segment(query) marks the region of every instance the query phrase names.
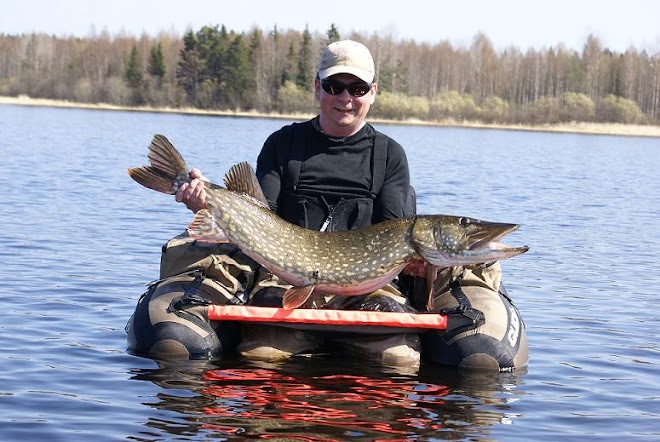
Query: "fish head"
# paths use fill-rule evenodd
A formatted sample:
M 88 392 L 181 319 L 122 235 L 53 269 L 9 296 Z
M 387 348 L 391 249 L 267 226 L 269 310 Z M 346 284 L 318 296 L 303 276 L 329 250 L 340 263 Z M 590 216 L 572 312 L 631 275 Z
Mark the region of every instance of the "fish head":
M 416 220 L 412 230 L 412 243 L 417 252 L 427 261 L 432 264 L 441 267 L 478 264 L 509 258 L 528 251 L 528 246 L 516 247 L 508 247 L 500 242 L 501 238 L 518 228 L 518 224 L 490 222 L 467 217 L 463 217 L 443 215 L 420 217 Z

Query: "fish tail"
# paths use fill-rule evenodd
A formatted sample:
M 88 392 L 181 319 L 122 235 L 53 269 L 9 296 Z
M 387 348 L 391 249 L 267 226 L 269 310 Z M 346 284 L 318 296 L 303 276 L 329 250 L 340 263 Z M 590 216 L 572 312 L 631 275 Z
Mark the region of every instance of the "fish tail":
M 165 136 L 156 134 L 149 147 L 148 159 L 151 165 L 126 169 L 132 179 L 146 187 L 167 194 L 175 194 L 181 184 L 185 183 L 189 178 L 189 171 L 185 162 L 180 154 L 169 141 Z

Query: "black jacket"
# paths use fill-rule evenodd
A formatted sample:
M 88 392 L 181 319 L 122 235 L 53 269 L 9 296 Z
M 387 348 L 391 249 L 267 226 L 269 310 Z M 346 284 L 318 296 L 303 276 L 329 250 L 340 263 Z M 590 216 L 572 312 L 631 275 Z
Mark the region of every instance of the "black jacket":
M 410 215 L 406 210 L 409 190 L 409 173 L 407 160 L 404 150 L 398 143 L 367 124 L 356 135 L 339 139 L 326 136 L 318 130 L 314 120 L 286 126 L 272 134 L 265 142 L 257 162 L 257 175 L 271 208 L 288 221 L 317 231 L 326 223 L 328 230 L 347 230 L 361 227 L 385 220 Z

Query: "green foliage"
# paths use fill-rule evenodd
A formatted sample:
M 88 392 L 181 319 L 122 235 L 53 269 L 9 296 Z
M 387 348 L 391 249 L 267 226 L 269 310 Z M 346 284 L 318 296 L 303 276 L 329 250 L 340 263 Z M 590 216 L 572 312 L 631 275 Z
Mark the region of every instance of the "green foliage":
M 158 44 L 151 47 L 150 51 L 150 55 L 148 67 L 147 72 L 152 76 L 162 80 L 166 73 L 165 62 L 161 43 L 159 42 Z
M 328 38 L 326 43 L 328 44 L 341 40 L 341 38 L 338 30 L 334 23 L 332 23 L 326 34 Z
M 568 90 L 575 92 L 586 92 L 586 71 L 583 66 L 580 59 L 576 56 L 574 56 L 570 59 L 566 75 L 566 81 Z
M 250 92 L 254 87 L 253 82 L 250 77 L 251 66 L 249 61 L 249 49 L 244 40 L 242 35 L 237 35 L 231 43 L 227 51 L 225 59 L 226 68 L 225 70 L 226 76 L 225 93 L 232 108 L 237 109 L 249 102 L 248 98 Z
M 445 91 L 437 95 L 431 100 L 429 110 L 429 118 L 436 120 L 441 120 L 451 118 L 462 120 L 476 118 L 478 109 L 471 95 L 467 94 L 461 94 L 454 90 L 450 91 Z
M 203 92 L 199 97 L 199 103 L 204 103 L 204 107 L 219 108 L 224 108 L 227 104 L 227 96 L 225 86 L 229 76 L 227 66 L 225 63 L 230 42 L 230 38 L 225 27 L 213 26 L 215 27 L 204 26 L 196 34 L 196 42 L 195 49 L 198 55 L 199 67 L 199 84 L 203 86 Z
M 622 63 L 618 63 L 615 69 L 614 78 L 614 83 L 613 94 L 619 97 L 624 97 L 624 76 L 622 67 Z
M 223 66 L 223 60 L 225 56 L 229 38 L 225 26 L 219 29 L 218 26 L 211 27 L 205 26 L 197 32 L 196 38 L 197 40 L 196 48 L 199 54 L 199 58 L 203 60 L 202 67 L 202 76 L 203 80 L 212 80 L 217 84 L 221 84 L 225 78 Z
M 400 93 L 380 92 L 377 96 L 374 106 L 372 107 L 371 114 L 376 117 L 391 119 L 405 120 L 410 119 L 424 119 L 428 118 L 429 112 L 429 101 L 424 97 L 415 96 L 411 97 Z
M 266 64 L 263 59 L 262 48 L 264 43 L 262 34 L 259 30 L 254 29 L 249 38 L 248 53 L 248 57 L 246 71 L 247 80 L 245 85 L 246 89 L 243 94 L 244 103 L 242 105 L 242 109 L 261 109 L 270 108 L 271 99 L 270 88 L 267 82 L 263 81 L 266 75 Z
M 291 81 L 287 81 L 278 91 L 277 95 L 278 107 L 279 112 L 287 114 L 293 114 L 303 112 L 313 112 L 315 108 L 315 102 L 312 93 L 306 89 L 299 86 Z
M 426 97 L 416 96 L 408 96 L 404 102 L 405 107 L 406 118 L 411 119 L 417 119 L 424 120 L 428 118 L 429 110 L 429 102 Z
M 379 89 L 383 91 L 395 93 L 399 92 L 403 93 L 407 88 L 407 79 L 408 73 L 406 68 L 400 59 L 395 62 L 387 65 L 382 66 L 378 74 L 378 81 Z
M 302 35 L 302 40 L 300 50 L 298 54 L 298 69 L 296 79 L 296 84 L 300 87 L 311 91 L 312 79 L 312 67 L 313 63 L 311 59 L 311 35 L 307 26 Z
M 400 111 L 399 101 L 404 95 L 391 93 L 392 92 L 382 91 L 377 94 L 376 100 L 370 111 L 371 116 L 380 118 L 391 119 L 399 118 L 404 113 Z
M 218 25 L 187 31 L 182 38 L 161 33 L 156 39 L 126 37 L 63 38 L 42 34 L 11 36 L 0 34 L 0 94 L 17 95 L 125 105 L 193 106 L 198 108 L 251 109 L 264 112 L 311 113 L 317 111 L 311 89 L 318 53 L 327 43 L 342 38 L 333 23 L 325 34 L 311 34 L 307 26 L 303 32 L 274 29 L 265 33 L 255 28 L 248 34 L 236 33 Z M 657 98 L 660 94 L 660 57 L 631 49 L 620 55 L 605 48 L 591 35 L 581 52 L 559 47 L 543 51 L 531 49 L 523 53 L 514 47 L 498 53 L 485 35 L 479 34 L 468 48 L 454 47 L 446 41 L 435 44 L 419 44 L 410 40 L 397 41 L 390 36 L 363 36 L 355 32 L 350 36 L 371 48 L 376 62 L 379 90 L 370 116 L 392 119 L 468 120 L 498 123 L 549 124 L 571 121 L 660 124 Z
M 491 123 L 498 122 L 505 122 L 509 120 L 509 115 L 508 115 L 510 106 L 508 102 L 497 96 L 488 96 L 482 105 L 478 114 L 480 119 L 485 122 Z
M 295 49 L 293 41 L 289 45 L 288 51 L 283 63 L 280 75 L 280 86 L 286 85 L 287 81 L 292 80 L 291 74 L 290 73 L 292 69 L 296 56 Z
M 126 64 L 124 73 L 124 77 L 129 87 L 134 88 L 140 88 L 143 77 L 142 68 L 140 63 L 137 45 L 134 44 L 128 57 Z
M 526 104 L 522 107 L 523 115 L 522 122 L 528 124 L 557 124 L 560 120 L 560 106 L 559 101 L 557 98 L 549 96 L 543 96 L 536 100 Z
M 250 36 L 249 41 L 249 47 L 248 51 L 249 55 L 249 62 L 250 64 L 249 69 L 254 69 L 254 66 L 259 64 L 261 61 L 259 58 L 262 47 L 262 36 L 260 32 L 256 29 L 254 29 Z
M 612 95 L 608 95 L 598 103 L 596 113 L 598 121 L 615 123 L 615 122 L 627 124 L 638 124 L 643 122 L 644 116 L 640 109 L 634 101 Z
M 217 109 L 218 107 L 216 96 L 217 96 L 217 86 L 213 80 L 207 79 L 203 79 L 198 85 L 196 97 L 197 106 L 206 109 Z
M 137 46 L 134 44 L 132 48 L 125 67 L 124 78 L 127 84 L 132 90 L 132 96 L 130 104 L 136 105 L 140 105 L 144 103 L 145 99 L 142 88 L 143 84 L 143 69 L 140 62 Z
M 196 106 L 219 108 L 245 109 L 250 107 L 253 100 L 254 81 L 252 57 L 259 47 L 249 45 L 242 34 L 228 33 L 225 27 L 213 27 L 205 26 L 194 35 L 190 31 L 184 38 L 184 47 L 180 54 L 180 59 L 177 70 L 177 82 L 185 91 L 189 101 Z M 252 38 L 250 43 L 258 42 L 257 38 Z
M 586 122 L 593 121 L 595 114 L 595 103 L 586 94 L 570 92 L 567 92 L 562 95 L 560 100 L 561 106 L 561 111 L 560 113 L 562 121 L 577 121 Z
M 180 59 L 177 66 L 176 73 L 177 83 L 185 92 L 188 103 L 194 106 L 198 106 L 200 102 L 197 95 L 198 88 L 202 78 L 202 61 L 197 46 L 198 41 L 196 35 L 190 30 L 184 37 L 183 41 L 184 45 L 180 52 Z

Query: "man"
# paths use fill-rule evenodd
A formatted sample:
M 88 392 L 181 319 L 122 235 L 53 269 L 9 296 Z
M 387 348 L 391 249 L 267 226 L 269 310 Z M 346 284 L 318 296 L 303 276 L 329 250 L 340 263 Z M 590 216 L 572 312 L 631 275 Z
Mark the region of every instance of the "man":
M 270 206 L 282 218 L 306 228 L 317 230 L 349 230 L 412 214 L 409 203 L 410 183 L 407 159 L 403 149 L 397 142 L 377 131 L 365 121 L 377 91 L 374 63 L 369 50 L 357 41 L 344 40 L 329 44 L 322 54 L 314 84 L 315 96 L 320 108 L 319 116 L 309 121 L 284 127 L 267 138 L 257 161 L 257 175 Z M 299 353 L 318 350 L 324 342 L 318 335 L 275 327 L 247 326 L 238 350 L 246 356 L 264 359 L 281 359 Z M 352 338 L 339 343 L 342 347 L 349 347 L 361 353 L 375 356 L 387 362 L 415 365 L 419 363 L 419 338 L 415 335 L 397 335 L 386 338 Z M 309 301 L 306 307 L 373 309 L 403 311 L 408 301 L 389 285 L 385 290 L 363 297 L 331 297 L 317 296 Z M 193 168 L 191 183 L 182 185 L 174 198 L 195 212 L 205 207 L 204 181 L 200 171 Z M 271 275 L 262 275 L 250 301 L 251 305 L 281 305 L 281 296 L 286 285 Z M 417 265 L 411 265 L 407 273 L 421 274 Z
M 338 202 L 343 196 L 345 200 L 370 196 L 375 131 L 365 120 L 368 112 L 375 99 L 378 84 L 374 81 L 374 64 L 369 50 L 362 44 L 348 40 L 330 44 L 323 53 L 314 85 L 316 98 L 320 106 L 320 113 L 316 118 L 304 123 L 283 128 L 269 137 L 264 146 L 257 162 L 257 175 L 270 205 L 279 215 L 293 223 L 301 224 L 300 218 L 293 213 L 296 209 L 290 201 L 290 193 L 317 198 L 324 202 Z M 409 190 L 409 180 L 407 159 L 401 145 L 387 137 L 387 168 L 384 181 L 375 201 L 371 219 L 361 220 L 360 224 L 367 225 L 388 219 L 404 216 Z M 205 197 L 204 184 L 199 170 L 193 169 L 192 175 L 194 180 L 181 186 L 175 197 L 177 201 L 184 202 L 189 209 L 195 212 L 205 207 Z M 285 185 L 285 162 L 291 159 L 304 160 L 295 184 Z M 304 151 L 290 152 L 292 146 L 281 141 L 293 142 L 282 138 L 308 135 L 304 142 Z M 307 220 L 309 224 L 303 227 L 319 230 L 327 217 L 320 218 L 317 212 L 315 218 Z M 362 227 L 352 223 L 349 228 Z

